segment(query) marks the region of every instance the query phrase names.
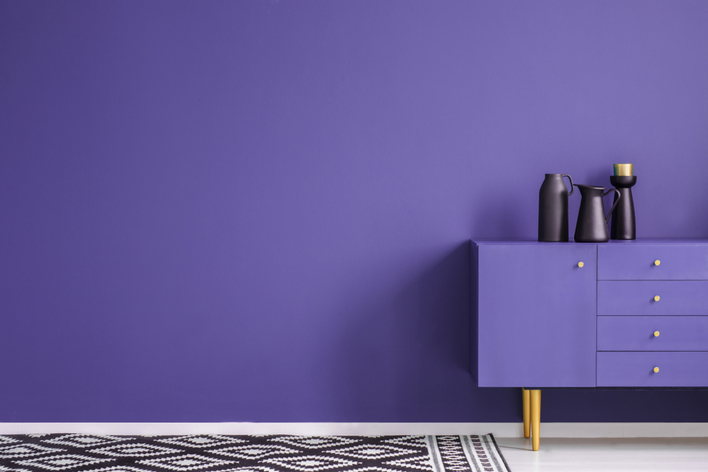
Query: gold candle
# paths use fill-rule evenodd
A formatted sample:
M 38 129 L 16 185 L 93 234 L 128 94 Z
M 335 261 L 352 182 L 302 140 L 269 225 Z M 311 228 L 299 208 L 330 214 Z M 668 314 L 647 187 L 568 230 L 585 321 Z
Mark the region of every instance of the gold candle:
M 632 176 L 633 174 L 633 164 L 614 164 L 614 175 L 617 176 Z

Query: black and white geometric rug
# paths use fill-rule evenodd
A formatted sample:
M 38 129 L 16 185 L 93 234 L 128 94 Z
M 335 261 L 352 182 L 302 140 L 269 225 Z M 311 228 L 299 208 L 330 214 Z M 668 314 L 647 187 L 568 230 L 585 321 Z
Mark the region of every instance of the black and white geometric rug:
M 474 436 L 291 436 L 287 435 L 249 436 L 205 435 L 175 436 L 115 436 L 76 434 L 0 435 L 0 472 L 352 472 L 510 472 L 492 435 Z

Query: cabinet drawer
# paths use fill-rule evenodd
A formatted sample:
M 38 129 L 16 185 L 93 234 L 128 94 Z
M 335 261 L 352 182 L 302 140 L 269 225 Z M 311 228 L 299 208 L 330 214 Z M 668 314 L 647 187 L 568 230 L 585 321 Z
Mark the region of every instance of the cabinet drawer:
M 597 352 L 597 387 L 703 387 L 708 386 L 708 352 Z M 659 367 L 659 372 L 653 372 L 655 367 Z
M 703 243 L 673 245 L 669 244 L 640 244 L 634 245 L 618 243 L 619 244 L 599 245 L 598 250 L 598 280 L 708 280 L 708 245 Z M 660 265 L 655 265 L 655 261 L 659 261 Z
M 598 351 L 708 351 L 708 316 L 600 316 L 598 320 Z M 655 336 L 656 331 L 659 335 Z
M 598 286 L 598 315 L 605 316 L 646 315 L 685 316 L 708 315 L 708 281 L 599 281 Z M 659 297 L 657 302 L 654 297 Z

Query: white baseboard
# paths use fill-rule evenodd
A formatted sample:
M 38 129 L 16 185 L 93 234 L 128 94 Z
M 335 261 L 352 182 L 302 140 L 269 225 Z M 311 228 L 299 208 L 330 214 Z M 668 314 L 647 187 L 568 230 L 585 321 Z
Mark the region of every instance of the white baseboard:
M 574 438 L 638 438 L 661 437 L 708 437 L 708 423 L 545 423 L 541 422 L 541 437 Z
M 255 434 L 328 435 L 438 435 L 483 434 L 492 433 L 498 437 L 523 437 L 523 428 L 521 423 L 0 423 L 0 434 L 82 433 L 87 434 L 132 435 L 172 435 L 205 434 L 248 435 Z M 630 438 L 653 437 L 708 437 L 708 423 L 541 423 L 541 437 L 572 438 Z

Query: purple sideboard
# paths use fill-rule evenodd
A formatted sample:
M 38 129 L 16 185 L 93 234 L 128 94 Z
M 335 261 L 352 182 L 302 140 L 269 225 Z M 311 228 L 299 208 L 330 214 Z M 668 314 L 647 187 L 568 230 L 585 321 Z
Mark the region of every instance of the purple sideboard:
M 484 241 L 474 242 L 472 251 L 473 311 L 473 370 L 479 387 L 697 387 L 708 387 L 708 240 L 638 240 L 599 244 Z

